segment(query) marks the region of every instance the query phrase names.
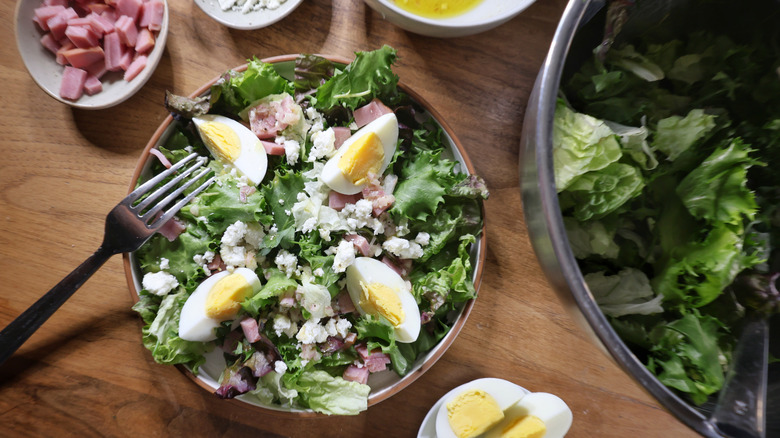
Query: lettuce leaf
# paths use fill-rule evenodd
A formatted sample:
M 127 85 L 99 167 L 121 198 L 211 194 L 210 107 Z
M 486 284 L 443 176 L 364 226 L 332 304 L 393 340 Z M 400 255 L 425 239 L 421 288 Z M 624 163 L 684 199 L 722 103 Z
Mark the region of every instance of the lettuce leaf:
M 639 169 L 629 164 L 615 162 L 602 169 L 585 173 L 572 182 L 560 196 L 561 208 L 565 210 L 571 205 L 574 217 L 581 221 L 592 219 L 598 219 L 617 210 L 627 202 L 641 193 L 645 185 L 644 179 Z
M 633 268 L 626 268 L 614 275 L 607 275 L 603 272 L 587 273 L 584 278 L 600 309 L 607 315 L 614 317 L 632 314 L 640 314 L 645 315 L 664 312 L 662 305 L 663 295 L 655 296 L 647 276 L 640 270 Z
M 706 114 L 702 109 L 692 109 L 685 117 L 673 116 L 660 120 L 657 125 L 652 143 L 655 148 L 666 154 L 668 160 L 673 161 L 698 141 L 703 138 L 716 127 L 715 116 Z
M 286 387 L 297 392 L 302 403 L 317 412 L 332 415 L 356 415 L 367 409 L 367 399 L 371 389 L 368 385 L 346 380 L 340 377 L 334 377 L 324 371 L 304 371 L 297 380 L 291 381 L 285 379 Z
M 456 176 L 453 172 L 455 161 L 443 159 L 440 151 L 422 151 L 412 157 L 402 171 L 400 181 L 394 192 L 395 202 L 389 213 L 393 215 L 423 221 L 427 220 L 429 216 L 434 215 L 440 204 L 444 203 L 444 197 L 458 181 L 463 179 L 466 175 Z
M 247 69 L 241 73 L 230 71 L 223 75 L 211 88 L 211 94 L 212 112 L 228 112 L 236 114 L 247 107 L 250 103 L 272 94 L 278 94 L 286 92 L 292 95 L 294 91 L 293 84 L 280 76 L 271 64 L 265 63 L 256 58 L 254 58 L 248 62 Z
M 273 223 L 276 228 L 275 232 L 268 233 L 264 238 L 263 243 L 265 247 L 262 252 L 263 256 L 271 250 L 280 246 L 286 249 L 292 248 L 295 237 L 295 220 L 290 210 L 297 201 L 297 195 L 304 191 L 304 179 L 299 173 L 292 172 L 282 173 L 276 172 L 275 176 L 271 183 L 262 187 L 259 191 L 260 195 L 267 203 Z

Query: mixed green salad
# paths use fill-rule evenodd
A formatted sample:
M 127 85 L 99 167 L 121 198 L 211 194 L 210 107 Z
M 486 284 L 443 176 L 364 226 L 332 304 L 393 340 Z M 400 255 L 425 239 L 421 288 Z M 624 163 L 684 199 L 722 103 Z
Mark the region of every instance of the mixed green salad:
M 467 172 L 451 155 L 445 133 L 429 114 L 400 89 L 392 67 L 398 53 L 387 45 L 375 51 L 357 52 L 354 62 L 344 67 L 317 55 L 300 55 L 288 72 L 253 58 L 244 72 L 228 71 L 204 95 L 195 99 L 166 95 L 166 105 L 178 121 L 175 132 L 160 145 L 161 159 L 153 164 L 152 174 L 196 151 L 209 158 L 208 165 L 218 177 L 217 182 L 180 211 L 175 220 L 178 231 L 155 236 L 134 254 L 144 279 L 135 309 L 144 320 L 143 342 L 159 364 L 183 364 L 196 374 L 215 356 L 226 361 L 216 393 L 222 398 L 243 397 L 265 405 L 310 410 L 327 414 L 351 415 L 366 409 L 370 388 L 365 381 L 369 373 L 384 372 L 405 376 L 418 358 L 436 345 L 451 328 L 464 303 L 476 297 L 470 252 L 482 229 L 481 201 L 489 196 L 483 180 Z M 336 154 L 333 129 L 356 133 L 356 114 L 369 104 L 390 109 L 397 119 L 397 142 L 390 163 L 381 175 L 369 174 L 365 188 L 337 206 L 332 204 L 335 193 L 321 180 L 325 163 Z M 417 307 L 405 316 L 419 319 L 420 332 L 413 341 L 396 339 L 397 325 L 364 301 L 360 312 L 346 290 L 346 272 L 361 258 L 379 260 L 400 275 Z M 268 170 L 260 183 L 253 183 L 222 156 L 212 157 L 194 120 L 203 120 L 210 115 L 226 116 L 253 128 L 261 109 L 275 108 L 270 125 L 278 132 L 262 131 Z M 223 272 L 239 272 L 260 279 L 250 294 L 239 297 L 235 315 L 217 324 L 211 340 L 202 342 L 183 339 L 179 331 L 185 305 L 204 281 Z
M 563 83 L 553 125 L 555 180 L 568 238 L 590 290 L 620 336 L 661 382 L 700 406 L 722 387 L 742 318 L 747 311 L 778 312 L 780 301 L 775 284 L 778 268 L 773 252 L 777 247 L 780 192 L 780 40 L 776 2 L 754 5 L 740 18 L 730 2 L 706 1 L 685 21 L 686 27 L 656 34 L 649 33 L 621 45 L 610 32 L 586 62 Z M 614 2 L 608 16 L 607 31 L 616 32 L 625 20 L 628 2 Z

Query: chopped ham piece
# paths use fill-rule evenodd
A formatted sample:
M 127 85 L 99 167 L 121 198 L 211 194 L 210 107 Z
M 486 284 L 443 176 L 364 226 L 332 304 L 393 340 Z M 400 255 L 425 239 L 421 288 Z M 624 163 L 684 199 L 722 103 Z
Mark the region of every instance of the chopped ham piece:
M 105 18 L 113 24 L 115 23 L 118 17 L 116 13 L 113 9 L 108 9 L 100 14 L 101 16 Z
M 352 242 L 356 249 L 364 256 L 371 256 L 371 251 L 370 244 L 366 238 L 357 234 L 348 234 L 344 236 L 345 240 Z
M 357 382 L 363 384 L 367 384 L 368 379 L 369 375 L 369 371 L 366 367 L 361 368 L 351 364 L 345 370 L 342 376 L 344 380 Z
M 88 27 L 69 25 L 64 33 L 74 44 L 78 48 L 86 49 L 96 47 L 98 46 L 98 36 Z
M 378 99 L 374 98 L 372 101 L 362 107 L 355 109 L 353 115 L 356 123 L 358 127 L 362 127 L 381 116 L 392 112 L 392 110 L 385 105 Z
M 167 168 L 171 168 L 172 164 L 164 154 L 158 149 L 153 148 L 149 150 L 150 154 L 151 154 L 158 158 L 158 160 Z
M 121 43 L 129 47 L 135 47 L 138 35 L 138 30 L 133 19 L 125 15 L 121 15 L 114 24 L 116 32 L 119 35 Z
M 372 373 L 386 370 L 386 365 L 391 362 L 389 356 L 383 353 L 378 349 L 369 352 L 365 344 L 356 345 L 355 349 L 363 361 L 367 369 Z
M 121 58 L 120 59 L 119 66 L 120 70 L 122 70 L 127 71 L 131 64 L 133 60 L 133 52 L 130 50 L 124 50 Z
M 34 17 L 33 21 L 39 25 L 41 29 L 45 31 L 49 31 L 48 20 L 57 15 L 66 9 L 63 5 L 51 5 L 49 6 L 42 6 L 34 10 Z
M 275 137 L 277 133 L 300 120 L 300 113 L 294 110 L 295 103 L 290 95 L 286 95 L 281 99 L 268 102 L 264 102 L 250 109 L 248 116 L 252 131 L 261 139 L 266 139 Z
M 109 71 L 117 71 L 121 69 L 121 62 L 124 51 L 119 36 L 116 32 L 112 32 L 104 36 L 104 42 L 103 46 L 105 54 L 105 59 L 106 69 Z
M 138 19 L 141 9 L 143 2 L 142 0 L 116 0 L 116 10 L 119 15 L 127 16 L 134 22 Z
M 411 260 L 404 261 L 401 266 L 387 256 L 383 256 L 380 261 L 392 269 L 404 278 L 410 271 L 411 269 Z
M 66 39 L 64 43 L 62 43 L 56 54 L 56 62 L 61 65 L 67 65 L 68 62 L 64 55 L 65 52 L 74 48 L 76 48 L 71 41 Z
M 351 130 L 347 127 L 332 127 L 335 136 L 335 140 L 334 147 L 337 149 L 352 135 Z
M 85 67 L 84 68 L 90 75 L 94 76 L 99 79 L 107 72 L 105 65 L 105 61 L 103 57 L 92 64 Z
M 349 348 L 353 345 L 354 345 L 357 339 L 357 334 L 353 332 L 351 332 L 347 334 L 347 335 L 344 339 L 344 348 Z
M 300 358 L 307 360 L 317 360 L 322 357 L 314 344 L 303 344 L 301 347 L 301 351 Z
M 42 45 L 54 54 L 56 55 L 60 47 L 60 43 L 54 39 L 51 33 L 46 33 L 40 40 Z
M 66 99 L 75 100 L 79 99 L 83 94 L 83 88 L 88 73 L 84 70 L 70 66 L 65 66 L 62 77 L 62 80 L 60 88 L 60 96 Z
M 139 20 L 139 26 L 148 28 L 151 31 L 159 31 L 163 22 L 164 10 L 165 6 L 161 0 L 149 0 L 143 4 L 141 16 Z
M 328 201 L 328 206 L 338 211 L 342 210 L 347 204 L 353 204 L 362 198 L 362 194 L 360 193 L 352 195 L 347 195 L 339 193 L 335 191 L 330 191 Z
M 382 213 L 392 206 L 395 201 L 394 196 L 385 192 L 384 188 L 379 183 L 379 182 L 375 175 L 369 174 L 369 182 L 362 190 L 363 198 L 372 201 L 373 213 L 376 218 Z
M 102 3 L 90 3 L 85 6 L 90 10 L 90 11 L 97 14 L 101 14 L 106 11 L 113 9 L 110 5 Z
M 93 12 L 88 15 L 87 18 L 89 20 L 92 27 L 101 37 L 106 34 L 114 31 L 115 27 L 113 22 L 93 11 Z
M 140 55 L 134 60 L 132 62 L 126 70 L 124 77 L 125 81 L 130 81 L 136 77 L 145 67 L 147 63 L 147 57 L 144 55 Z
M 159 229 L 159 233 L 167 239 L 172 242 L 186 229 L 186 224 L 174 216 L 174 217 L 169 220 Z
M 84 84 L 84 92 L 88 95 L 94 95 L 102 91 L 102 84 L 99 78 L 93 75 L 88 74 L 87 78 Z
M 46 6 L 61 6 L 66 7 L 68 4 L 68 0 L 44 0 L 43 4 Z
M 260 141 L 266 151 L 267 154 L 270 155 L 280 156 L 285 155 L 284 145 L 278 144 L 277 143 L 263 140 Z
M 254 318 L 248 317 L 240 320 L 240 325 L 244 334 L 245 338 L 251 343 L 258 342 L 261 338 L 257 321 Z
M 146 28 L 143 28 L 139 31 L 135 47 L 135 51 L 142 54 L 151 51 L 155 44 L 155 38 L 151 31 Z
M 83 69 L 86 69 L 96 63 L 104 60 L 104 53 L 101 47 L 93 47 L 88 49 L 82 48 L 75 48 L 68 50 L 62 52 L 62 55 L 71 66 Z
M 337 296 L 337 301 L 339 314 L 345 314 L 354 312 L 356 309 L 352 300 L 348 292 L 342 291 Z
M 337 338 L 332 336 L 329 336 L 326 341 L 326 342 L 321 345 L 321 350 L 323 354 L 328 355 L 340 350 L 343 348 L 344 344 L 343 340 Z
M 222 260 L 220 254 L 215 254 L 215 255 L 211 262 L 208 263 L 206 267 L 207 267 L 211 273 L 223 271 L 226 269 L 226 264 Z
M 73 8 L 67 8 L 48 19 L 46 23 L 54 38 L 60 40 L 66 36 L 65 32 L 68 26 L 68 21 L 74 18 L 78 18 L 78 15 Z
M 239 202 L 243 203 L 247 203 L 248 197 L 252 194 L 256 192 L 256 187 L 252 186 L 242 186 L 239 191 Z

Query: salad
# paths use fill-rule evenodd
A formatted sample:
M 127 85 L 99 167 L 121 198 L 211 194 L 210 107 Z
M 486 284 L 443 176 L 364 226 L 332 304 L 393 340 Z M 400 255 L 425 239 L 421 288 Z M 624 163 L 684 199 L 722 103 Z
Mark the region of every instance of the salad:
M 711 1 L 686 20 L 685 32 L 670 38 L 645 35 L 630 42 L 612 45 L 617 35 L 609 32 L 595 53 L 562 85 L 553 128 L 555 181 L 570 245 L 592 294 L 618 334 L 660 381 L 697 405 L 707 402 L 722 386 L 742 320 L 748 312 L 777 313 L 780 303 L 776 287 L 777 209 L 780 193 L 777 169 L 780 140 L 780 51 L 778 44 L 776 3 L 764 2 L 740 18 L 729 12 L 730 2 Z M 610 5 L 608 31 L 620 30 L 627 2 Z
M 481 201 L 489 196 L 483 180 L 466 172 L 450 153 L 443 129 L 399 88 L 392 66 L 398 53 L 388 45 L 374 51 L 357 53 L 354 62 L 343 67 L 317 55 L 299 55 L 292 70 L 280 73 L 275 66 L 253 58 L 244 72 L 228 71 L 204 95 L 193 99 L 167 94 L 166 106 L 180 123 L 155 151 L 152 174 L 196 151 L 205 156 L 218 181 L 181 210 L 166 232 L 156 235 L 134 254 L 144 279 L 135 308 L 144 321 L 143 342 L 159 364 L 182 364 L 196 374 L 216 363 L 221 373 L 216 394 L 223 398 L 240 397 L 258 404 L 288 409 L 308 409 L 325 414 L 352 415 L 367 409 L 369 375 L 375 373 L 409 374 L 418 358 L 436 345 L 450 330 L 465 302 L 476 298 L 470 252 L 482 229 Z

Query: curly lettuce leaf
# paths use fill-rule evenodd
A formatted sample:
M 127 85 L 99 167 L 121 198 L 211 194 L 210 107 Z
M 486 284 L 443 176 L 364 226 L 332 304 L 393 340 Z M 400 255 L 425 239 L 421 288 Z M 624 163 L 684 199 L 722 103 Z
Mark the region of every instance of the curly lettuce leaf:
M 703 138 L 716 127 L 715 116 L 704 113 L 702 109 L 692 109 L 685 117 L 675 116 L 671 116 L 658 121 L 652 142 L 653 147 L 666 155 L 668 160 L 673 161 L 698 141 Z
M 601 218 L 615 211 L 642 192 L 645 185 L 644 179 L 639 169 L 631 165 L 617 162 L 610 164 L 605 168 L 583 174 L 575 180 L 560 194 L 561 208 L 573 207 L 573 216 L 581 221 Z
M 275 298 L 280 296 L 289 291 L 298 287 L 298 283 L 293 279 L 287 277 L 287 275 L 274 268 L 269 268 L 268 271 L 270 274 L 267 281 L 260 290 L 253 296 L 248 298 L 241 303 L 242 308 L 252 316 L 257 317 L 260 313 L 261 309 L 270 304 L 276 302 Z
M 267 202 L 276 230 L 267 234 L 264 238 L 263 243 L 265 247 L 262 252 L 265 255 L 272 249 L 280 246 L 288 250 L 294 243 L 296 230 L 294 217 L 290 210 L 297 201 L 297 195 L 304 191 L 304 181 L 302 176 L 298 173 L 293 172 L 283 173 L 276 172 L 273 181 L 259 190 L 260 196 Z
M 441 295 L 444 300 L 454 303 L 460 303 L 476 297 L 476 292 L 470 275 L 471 267 L 469 248 L 476 240 L 475 235 L 467 234 L 460 237 L 456 245 L 452 245 L 440 253 L 425 266 L 426 271 L 416 269 L 410 276 L 413 286 L 413 293 L 419 299 L 427 293 L 431 292 Z
M 297 391 L 300 401 L 314 411 L 330 415 L 356 415 L 367 409 L 367 399 L 371 389 L 368 385 L 346 380 L 340 377 L 333 377 L 325 371 L 313 370 L 303 372 L 296 380 L 292 381 L 285 380 L 285 385 L 288 389 Z
M 395 339 L 394 328 L 386 319 L 380 316 L 363 315 L 354 325 L 359 339 L 367 341 L 367 346 L 370 352 L 378 347 L 384 353 L 390 356 L 391 360 L 391 364 L 395 372 L 401 376 L 406 375 L 411 369 L 414 358 L 405 356 L 398 346 Z
M 280 76 L 271 64 L 265 63 L 254 57 L 248 64 L 246 70 L 240 73 L 233 71 L 226 72 L 211 88 L 211 102 L 213 106 L 212 112 L 223 111 L 236 114 L 253 102 L 272 94 L 280 94 L 286 92 L 292 95 L 294 91 L 293 84 Z
M 424 221 L 436 213 L 440 204 L 444 203 L 444 197 L 458 181 L 463 179 L 465 175 L 457 176 L 452 172 L 456 162 L 441 158 L 441 151 L 422 151 L 414 156 L 402 170 L 400 181 L 394 192 L 395 202 L 390 211 L 392 215 L 405 217 L 411 219 Z

